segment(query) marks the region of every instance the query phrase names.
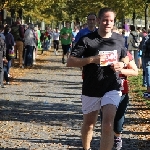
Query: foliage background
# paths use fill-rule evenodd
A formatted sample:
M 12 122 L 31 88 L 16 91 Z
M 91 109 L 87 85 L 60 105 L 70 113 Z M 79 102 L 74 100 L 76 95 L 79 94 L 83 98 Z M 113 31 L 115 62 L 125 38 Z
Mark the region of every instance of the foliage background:
M 58 22 L 62 21 L 71 20 L 76 21 L 74 22 L 84 21 L 86 17 L 89 12 L 93 12 L 97 14 L 100 8 L 104 7 L 104 6 L 113 8 L 117 13 L 117 19 L 128 18 L 132 19 L 133 12 L 135 11 L 136 13 L 136 17 L 143 18 L 144 16 L 145 8 L 145 4 L 147 0 L 114 0 L 116 1 L 108 0 L 96 0 L 98 1 L 92 0 L 2 0 L 0 1 L 5 1 L 5 4 L 1 7 L 7 8 L 9 14 L 11 8 L 13 8 L 17 11 L 18 11 L 19 7 L 23 9 L 23 17 L 26 21 L 30 17 L 34 23 L 35 22 L 42 21 L 42 20 L 48 24 L 52 22 Z

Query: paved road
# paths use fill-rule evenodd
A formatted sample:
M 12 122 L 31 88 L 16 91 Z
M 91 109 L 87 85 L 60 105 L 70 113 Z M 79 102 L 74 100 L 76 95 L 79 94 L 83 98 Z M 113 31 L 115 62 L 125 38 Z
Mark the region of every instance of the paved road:
M 39 56 L 37 66 L 21 77 L 17 78 L 15 82 L 20 84 L 14 85 L 7 85 L 8 88 L 0 89 L 0 96 L 1 94 L 0 103 L 0 150 L 53 150 L 80 150 L 81 148 L 80 130 L 82 123 L 82 118 L 80 97 L 82 80 L 81 79 L 81 69 L 66 68 L 65 65 L 61 64 L 61 56 L 54 56 L 52 52 L 51 55 L 47 52 L 48 55 L 43 57 Z M 150 150 L 147 139 L 143 139 L 139 140 L 138 137 L 139 133 L 136 130 L 139 126 L 136 122 L 136 118 L 139 119 L 133 108 L 133 104 L 130 104 L 125 126 L 123 137 L 123 146 L 122 150 Z M 93 138 L 92 145 L 93 150 L 98 150 L 99 145 L 100 127 L 100 119 L 98 119 Z M 139 147 L 144 141 L 145 147 Z M 131 130 L 130 129 L 131 125 L 135 130 Z

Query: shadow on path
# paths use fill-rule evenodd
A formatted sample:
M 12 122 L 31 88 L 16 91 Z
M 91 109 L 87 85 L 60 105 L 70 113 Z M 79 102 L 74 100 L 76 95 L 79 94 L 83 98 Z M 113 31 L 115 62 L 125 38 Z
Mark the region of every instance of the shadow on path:
M 62 123 L 66 123 L 66 125 L 69 120 L 70 122 L 71 123 L 78 122 L 82 120 L 81 108 L 76 104 L 72 104 L 54 103 L 56 102 L 51 103 L 33 102 L 25 100 L 26 101 L 21 100 L 20 102 L 15 102 L 3 100 L 0 100 L 0 104 L 1 108 L 0 113 L 0 121 L 13 121 L 30 122 L 35 121 L 33 122 L 43 124 L 45 125 L 58 126 L 62 124 Z

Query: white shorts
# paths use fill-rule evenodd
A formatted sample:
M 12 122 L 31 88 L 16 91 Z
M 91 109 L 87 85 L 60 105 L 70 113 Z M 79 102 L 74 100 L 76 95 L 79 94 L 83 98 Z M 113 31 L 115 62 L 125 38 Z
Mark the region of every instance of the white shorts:
M 91 97 L 83 95 L 81 96 L 82 104 L 82 110 L 83 114 L 87 114 L 94 111 L 99 110 L 100 110 L 102 106 L 109 104 L 115 105 L 116 107 L 117 108 L 120 102 L 122 94 L 122 92 L 120 91 L 112 90 L 114 91 L 110 91 L 106 93 L 105 94 L 103 97 Z

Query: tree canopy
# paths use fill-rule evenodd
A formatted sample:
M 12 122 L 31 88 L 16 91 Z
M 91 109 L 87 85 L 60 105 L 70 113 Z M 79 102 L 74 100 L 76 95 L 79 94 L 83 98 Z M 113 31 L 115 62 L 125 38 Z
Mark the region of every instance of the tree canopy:
M 20 8 L 24 9 L 23 10 L 23 17 L 31 17 L 33 21 L 42 20 L 43 20 L 47 23 L 49 23 L 52 21 L 58 21 L 73 20 L 77 20 L 81 21 L 85 19 L 85 18 L 89 12 L 97 13 L 102 7 L 109 7 L 113 8 L 116 12 L 117 16 L 118 19 L 125 18 L 125 17 L 132 18 L 132 15 L 134 11 L 136 12 L 136 16 L 140 16 L 142 18 L 144 15 L 145 8 L 145 4 L 146 2 L 150 2 L 150 0 L 114 0 L 116 1 L 108 0 L 97 0 L 99 1 L 91 0 L 42 0 L 5 0 L 4 8 L 7 8 L 8 12 L 13 7 L 16 11 Z

